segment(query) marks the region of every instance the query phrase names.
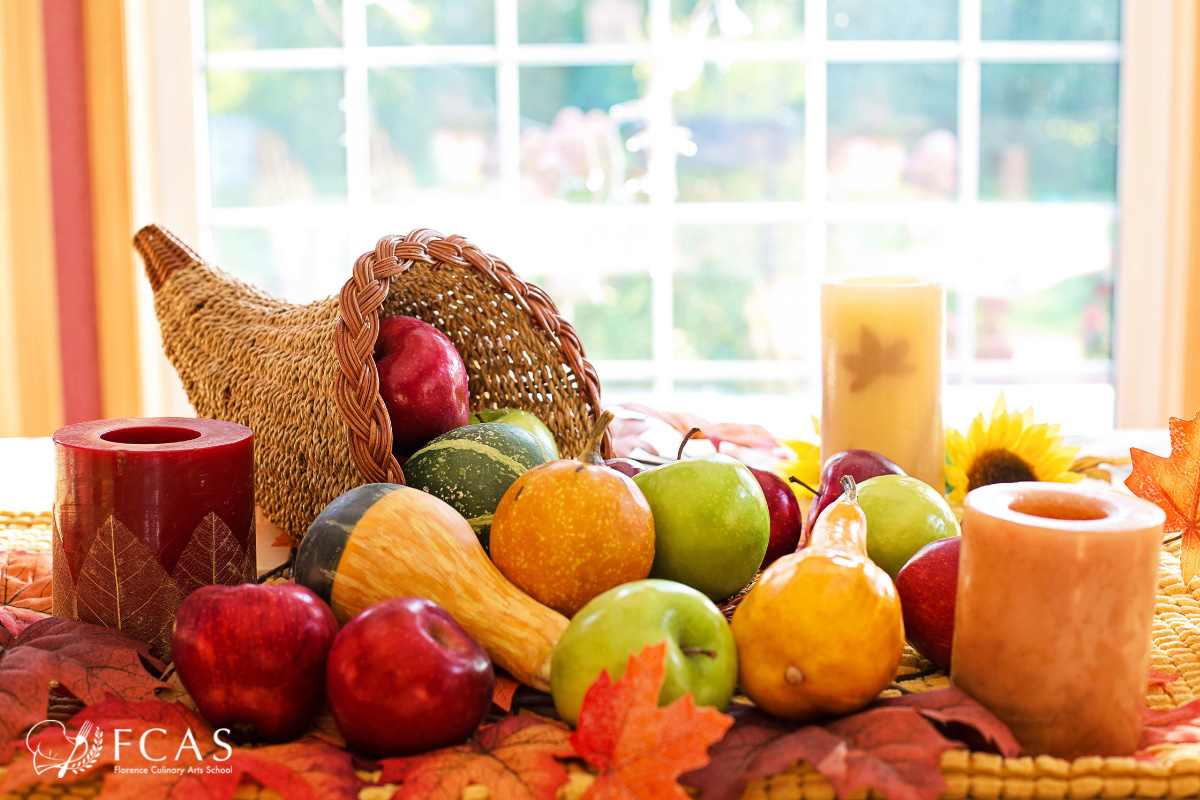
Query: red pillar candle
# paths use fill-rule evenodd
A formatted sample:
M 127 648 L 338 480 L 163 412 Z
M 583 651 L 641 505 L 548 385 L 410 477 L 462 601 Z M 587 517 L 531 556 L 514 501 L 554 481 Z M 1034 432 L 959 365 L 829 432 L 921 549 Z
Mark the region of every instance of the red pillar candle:
M 256 578 L 252 433 L 246 426 L 224 421 L 178 418 L 96 420 L 64 427 L 53 435 L 56 451 L 56 491 L 53 539 L 53 614 L 118 628 L 152 645 L 154 656 L 170 661 L 170 638 L 174 615 L 185 596 L 203 585 L 249 582 Z

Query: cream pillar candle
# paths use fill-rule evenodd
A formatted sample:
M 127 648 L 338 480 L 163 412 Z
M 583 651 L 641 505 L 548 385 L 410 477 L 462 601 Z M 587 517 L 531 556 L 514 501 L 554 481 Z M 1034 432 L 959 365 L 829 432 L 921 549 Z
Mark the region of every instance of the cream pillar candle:
M 1142 728 L 1164 512 L 1149 502 L 1108 490 L 1091 490 L 1062 484 L 1025 482 L 984 486 L 969 493 L 965 501 L 950 680 L 1004 720 L 1030 755 L 1046 754 L 1067 759 L 1088 755 L 1125 756 L 1137 750 Z
M 861 448 L 879 452 L 896 462 L 911 475 L 943 491 L 944 445 L 941 401 L 944 342 L 944 292 L 943 285 L 920 278 L 867 277 L 826 281 L 822 286 L 821 307 L 823 396 L 821 424 L 821 460 L 843 450 Z

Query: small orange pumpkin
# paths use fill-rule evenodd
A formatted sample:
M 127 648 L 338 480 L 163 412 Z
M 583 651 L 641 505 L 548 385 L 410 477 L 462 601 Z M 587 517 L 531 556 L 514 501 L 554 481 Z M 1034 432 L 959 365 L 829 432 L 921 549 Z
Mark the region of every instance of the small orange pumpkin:
M 606 411 L 592 430 L 579 459 L 556 460 L 529 470 L 515 481 L 501 499 L 492 521 L 490 555 L 503 574 L 532 597 L 569 617 L 596 596 L 618 585 L 648 577 L 653 562 L 655 537 L 652 513 L 645 497 L 630 478 L 604 465 L 598 451 L 604 432 L 614 415 Z

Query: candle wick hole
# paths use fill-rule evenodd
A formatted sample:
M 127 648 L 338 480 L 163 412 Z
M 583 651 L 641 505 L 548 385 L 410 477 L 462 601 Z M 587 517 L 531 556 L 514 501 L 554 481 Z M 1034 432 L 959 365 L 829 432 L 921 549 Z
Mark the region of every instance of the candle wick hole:
M 113 430 L 100 434 L 100 438 L 105 441 L 118 444 L 144 445 L 177 443 L 197 439 L 202 435 L 199 431 L 181 427 L 149 426 L 138 426 Z

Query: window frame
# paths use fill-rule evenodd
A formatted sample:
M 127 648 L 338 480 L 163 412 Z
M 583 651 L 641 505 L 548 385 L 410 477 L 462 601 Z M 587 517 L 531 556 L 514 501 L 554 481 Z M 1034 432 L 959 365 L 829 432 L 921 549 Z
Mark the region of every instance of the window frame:
M 652 268 L 652 358 L 646 362 L 596 361 L 602 379 L 651 379 L 659 392 L 681 378 L 718 376 L 736 379 L 795 376 L 803 367 L 791 361 L 682 361 L 675 359 L 671 309 L 675 262 L 672 232 L 676 223 L 787 221 L 805 225 L 806 271 L 818 275 L 826 265 L 828 223 L 845 220 L 898 223 L 951 217 L 964 225 L 975 225 L 980 213 L 1043 214 L 1089 207 L 1120 222 L 1115 273 L 1112 381 L 1117 390 L 1117 427 L 1147 427 L 1164 418 L 1151 412 L 1165 403 L 1169 358 L 1150 371 L 1144 358 L 1129 356 L 1168 341 L 1160 310 L 1178 280 L 1171 278 L 1151 212 L 1170 201 L 1162 179 L 1170 169 L 1152 148 L 1133 144 L 1169 141 L 1169 109 L 1156 88 L 1170 83 L 1170 62 L 1162 57 L 1163 38 L 1169 34 L 1174 2 L 1122 2 L 1122 42 L 1030 42 L 981 40 L 981 0 L 960 0 L 958 41 L 827 41 L 826 0 L 806 0 L 804 41 L 710 43 L 707 60 L 797 61 L 805 66 L 805 200 L 792 202 L 677 203 L 660 192 L 644 204 L 606 208 L 602 213 L 652 215 L 665 231 Z M 519 67 L 527 65 L 623 64 L 670 57 L 670 0 L 648 0 L 648 42 L 632 44 L 518 44 L 516 0 L 495 0 L 495 45 L 366 47 L 366 0 L 343 1 L 343 48 L 204 52 L 203 0 L 130 0 L 127 12 L 155 69 L 142 93 L 154 127 L 143 132 L 147 145 L 134 168 L 155 191 L 142 219 L 160 221 L 212 253 L 214 225 L 254 226 L 298 210 L 292 207 L 212 209 L 204 74 L 207 68 L 343 68 L 346 86 L 347 203 L 311 209 L 323 219 L 343 216 L 351 244 L 373 241 L 371 219 L 420 220 L 416 204 L 390 205 L 370 202 L 367 84 L 370 67 L 483 63 L 496 67 L 501 200 L 519 203 Z M 1117 202 L 1113 203 L 980 201 L 978 196 L 981 63 L 1033 61 L 1041 63 L 1116 63 L 1120 65 Z M 954 201 L 859 202 L 826 200 L 826 64 L 893 61 L 958 64 L 958 194 Z M 166 378 L 144 381 L 147 409 L 187 408 L 168 366 Z M 969 380 L 983 364 L 969 359 L 946 364 L 949 381 Z M 143 337 L 143 368 L 163 372 L 156 337 Z M 142 292 L 143 329 L 156 330 L 147 292 Z M 587 214 L 603 206 L 546 209 L 552 214 Z M 171 170 L 166 165 L 194 163 L 196 170 Z M 671 123 L 669 117 L 657 125 L 661 135 Z M 1156 254 L 1147 272 L 1147 253 Z

